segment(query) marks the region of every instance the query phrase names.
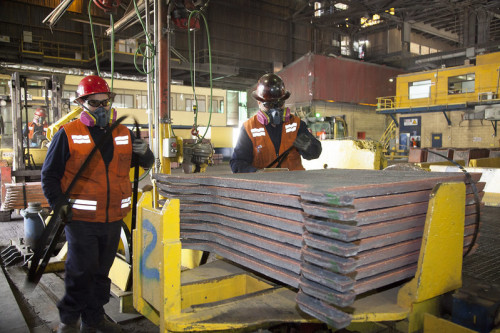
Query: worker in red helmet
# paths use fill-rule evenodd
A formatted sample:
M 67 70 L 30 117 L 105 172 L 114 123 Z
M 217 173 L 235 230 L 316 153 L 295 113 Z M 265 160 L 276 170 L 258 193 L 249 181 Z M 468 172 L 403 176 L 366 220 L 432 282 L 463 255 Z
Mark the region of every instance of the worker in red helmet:
M 286 168 L 290 170 L 304 170 L 301 160 L 301 156 L 308 160 L 318 158 L 322 150 L 321 144 L 309 131 L 306 124 L 298 117 L 290 114 L 290 109 L 284 107 L 285 102 L 290 96 L 290 92 L 286 90 L 283 80 L 277 74 L 266 74 L 259 79 L 256 90 L 251 95 L 258 103 L 259 109 L 256 115 L 245 121 L 240 131 L 239 137 L 230 162 L 232 173 L 254 172 L 266 168 Z
M 83 108 L 79 119 L 66 124 L 54 135 L 41 171 L 43 192 L 52 208 L 62 204 L 61 217 L 65 223 L 65 233 L 68 246 L 68 252 L 65 264 L 65 294 L 58 304 L 61 323 L 57 332 L 121 332 L 120 326 L 106 319 L 103 306 L 109 301 L 110 289 L 110 281 L 108 274 L 115 257 L 120 238 L 121 226 L 124 218 L 130 209 L 132 191 L 129 176 L 130 168 L 137 162 L 142 168 L 150 168 L 154 161 L 154 156 L 145 141 L 135 138 L 133 133 L 125 125 L 119 125 L 113 129 L 111 136 L 105 137 L 110 126 L 116 119 L 116 111 L 112 107 L 113 94 L 105 80 L 98 76 L 87 76 L 81 80 L 78 86 L 76 102 Z M 96 145 L 100 147 L 73 187 L 67 199 L 64 194 L 86 158 Z M 106 139 L 101 146 L 102 139 Z
M 33 120 L 26 125 L 23 130 L 23 135 L 26 141 L 25 142 L 31 146 L 29 147 L 40 147 L 42 142 L 46 139 L 46 133 L 48 126 L 46 119 L 46 114 L 44 110 L 40 108 L 37 108 L 33 116 Z

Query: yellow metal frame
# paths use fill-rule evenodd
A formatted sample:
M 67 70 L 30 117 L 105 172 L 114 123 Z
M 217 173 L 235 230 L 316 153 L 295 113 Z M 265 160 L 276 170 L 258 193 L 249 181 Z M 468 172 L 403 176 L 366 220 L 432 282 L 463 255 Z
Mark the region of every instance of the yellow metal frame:
M 295 302 L 295 292 L 287 288 L 274 286 L 269 282 L 239 273 L 222 277 L 218 274 L 215 278 L 209 273 L 203 272 L 204 280 L 191 277 L 185 284 L 184 277 L 204 266 L 182 272 L 183 282 L 181 283 L 181 252 L 179 216 L 179 199 L 169 200 L 160 211 L 152 209 L 152 193 L 143 193 L 139 203 L 137 228 L 133 233 L 134 256 L 133 269 L 134 308 L 161 328 L 159 332 L 170 332 L 236 330 L 260 324 L 291 322 L 317 322 L 316 320 L 298 311 Z M 410 282 L 398 287 L 357 299 L 353 305 L 352 326 L 362 323 L 396 321 L 399 330 L 409 332 L 422 331 L 425 314 L 439 314 L 439 295 L 461 287 L 461 283 L 465 206 L 465 185 L 461 183 L 444 183 L 436 186 L 431 194 L 416 275 Z M 257 310 L 264 314 L 260 321 L 250 317 Z M 238 314 L 238 308 L 244 309 L 244 314 Z
M 399 330 L 407 332 L 415 332 L 423 330 L 424 313 L 439 314 L 439 296 L 447 292 L 460 288 L 461 286 L 465 208 L 465 185 L 461 183 L 444 183 L 438 185 L 433 189 L 428 209 L 416 275 L 411 281 L 402 286 L 356 300 L 352 307 L 356 309 L 353 315 L 353 323 L 365 322 L 402 321 L 399 326 Z
M 218 260 L 215 265 L 208 264 L 183 272 L 181 281 L 181 251 L 179 217 L 179 200 L 175 199 L 167 202 L 160 212 L 152 208 L 153 196 L 151 191 L 143 194 L 139 203 L 137 228 L 133 232 L 133 304 L 137 311 L 159 326 L 161 332 L 229 331 L 253 327 L 260 327 L 276 323 L 289 322 L 300 323 L 317 322 L 317 320 L 299 311 L 295 302 L 295 292 L 288 288 L 274 285 L 222 260 Z

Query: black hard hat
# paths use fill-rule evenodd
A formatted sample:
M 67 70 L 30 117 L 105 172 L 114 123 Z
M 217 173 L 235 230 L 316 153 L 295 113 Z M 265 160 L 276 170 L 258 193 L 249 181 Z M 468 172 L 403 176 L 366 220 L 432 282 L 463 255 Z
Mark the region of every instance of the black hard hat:
M 265 74 L 259 79 L 256 90 L 252 92 L 252 97 L 258 101 L 263 102 L 271 102 L 288 99 L 290 96 L 290 92 L 286 90 L 283 80 L 279 76 L 275 74 Z

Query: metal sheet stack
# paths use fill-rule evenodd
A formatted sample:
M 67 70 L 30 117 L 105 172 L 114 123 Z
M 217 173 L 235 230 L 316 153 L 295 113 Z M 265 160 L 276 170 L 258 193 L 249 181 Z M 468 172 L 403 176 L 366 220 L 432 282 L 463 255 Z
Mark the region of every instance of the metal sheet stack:
M 28 207 L 28 202 L 37 202 L 41 203 L 42 207 L 50 207 L 43 193 L 42 189 L 41 182 L 32 182 L 30 183 L 5 183 L 5 195 L 2 201 L 1 206 L 1 210 L 6 211 L 14 209 L 22 209 Z
M 360 294 L 411 277 L 415 274 L 429 197 L 433 187 L 440 182 L 466 181 L 463 173 L 434 173 L 410 171 L 386 171 L 329 169 L 324 170 L 210 176 L 202 174 L 172 175 L 154 174 L 160 193 L 166 197 L 179 198 L 181 203 L 181 235 L 183 247 L 214 252 L 268 277 L 298 289 L 297 302 L 303 311 L 337 328 L 346 327 L 351 320 L 349 307 Z M 474 231 L 475 209 L 471 186 L 467 186 L 466 224 L 464 246 L 470 243 Z M 476 182 L 480 175 L 473 175 Z

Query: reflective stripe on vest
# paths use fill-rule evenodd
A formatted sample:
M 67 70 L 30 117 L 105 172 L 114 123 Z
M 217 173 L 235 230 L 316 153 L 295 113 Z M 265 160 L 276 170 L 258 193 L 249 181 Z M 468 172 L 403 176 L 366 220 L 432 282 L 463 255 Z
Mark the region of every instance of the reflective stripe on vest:
M 69 199 L 71 200 L 69 200 L 72 204 L 72 209 L 90 210 L 94 210 L 94 212 L 97 208 L 97 201 L 93 200 Z
M 129 141 L 128 136 L 119 136 L 115 137 L 115 143 L 118 145 L 125 145 L 129 143 Z
M 89 144 L 91 143 L 90 136 L 88 135 L 71 135 L 71 138 L 75 144 Z
M 131 203 L 131 197 L 127 197 L 129 198 L 122 199 L 121 204 L 121 208 L 123 208 L 130 207 Z
M 266 134 L 265 128 L 253 128 L 251 129 L 252 137 L 265 136 Z

